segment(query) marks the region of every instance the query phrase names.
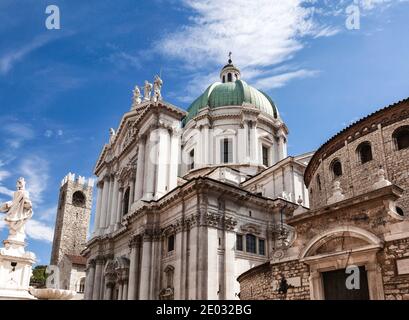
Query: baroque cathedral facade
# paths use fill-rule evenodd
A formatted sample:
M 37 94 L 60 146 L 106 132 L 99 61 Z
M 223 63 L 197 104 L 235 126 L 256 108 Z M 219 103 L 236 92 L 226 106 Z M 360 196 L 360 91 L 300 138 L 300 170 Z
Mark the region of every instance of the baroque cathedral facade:
M 288 130 L 271 98 L 243 81 L 239 70 L 230 59 L 220 72 L 220 81 L 212 84 L 185 111 L 164 101 L 161 94 L 162 80 L 157 76 L 153 85 L 146 81 L 142 92 L 135 87 L 131 110 L 124 114 L 117 130 L 111 129 L 109 142 L 104 146 L 95 167 L 97 179 L 97 202 L 92 235 L 81 253 L 86 259 L 85 300 L 180 299 L 409 299 L 409 99 L 396 103 L 358 121 L 331 138 L 315 152 L 294 156 L 287 156 Z M 359 275 L 357 288 L 346 287 L 346 278 L 353 270 Z
M 214 83 L 185 111 L 163 100 L 161 94 L 162 80 L 157 76 L 153 85 L 146 81 L 142 94 L 139 88 L 135 88 L 131 110 L 124 114 L 117 130 L 111 129 L 109 142 L 104 146 L 95 167 L 97 194 L 96 208 L 92 234 L 81 254 L 87 259 L 85 298 L 90 300 L 107 299 L 239 299 L 240 289 L 237 277 L 251 268 L 268 262 L 276 247 L 292 238 L 292 228 L 284 224 L 284 217 L 292 212 L 306 210 L 309 206 L 309 196 L 303 180 L 304 171 L 313 153 L 292 157 L 287 155 L 287 140 L 288 130 L 281 118 L 276 105 L 268 95 L 254 88 L 241 79 L 240 70 L 229 61 L 222 69 L 219 82 Z

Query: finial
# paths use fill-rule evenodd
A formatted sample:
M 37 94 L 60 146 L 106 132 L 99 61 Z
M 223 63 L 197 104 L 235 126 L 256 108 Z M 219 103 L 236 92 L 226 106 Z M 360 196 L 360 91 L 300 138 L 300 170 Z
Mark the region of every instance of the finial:
M 231 60 L 232 55 L 232 52 L 229 52 L 229 58 L 228 63 L 231 64 L 232 64 L 232 58 Z

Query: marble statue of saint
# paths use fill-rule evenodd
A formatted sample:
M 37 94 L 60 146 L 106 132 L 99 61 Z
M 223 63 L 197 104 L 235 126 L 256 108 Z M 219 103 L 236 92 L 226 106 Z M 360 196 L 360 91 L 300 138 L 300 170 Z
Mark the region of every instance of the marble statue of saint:
M 153 99 L 155 102 L 161 100 L 162 100 L 161 90 L 163 83 L 162 79 L 157 75 L 156 74 L 154 81 L 153 89 L 154 93 Z
M 133 91 L 133 104 L 136 105 L 140 104 L 141 102 L 141 94 L 140 90 L 138 86 L 135 86 L 134 90 Z
M 109 131 L 110 133 L 110 143 L 112 143 L 114 141 L 116 134 L 115 130 L 112 128 L 111 127 Z
M 17 182 L 17 191 L 14 193 L 12 201 L 9 201 L 0 205 L 0 212 L 6 213 L 5 221 L 9 228 L 9 235 L 8 240 L 20 241 L 24 242 L 25 234 L 25 225 L 27 220 L 31 218 L 33 214 L 31 201 L 29 199 L 29 195 L 25 188 L 25 182 L 24 178 L 19 178 Z
M 144 99 L 145 101 L 149 101 L 151 97 L 152 85 L 153 84 L 149 83 L 146 79 L 144 87 Z

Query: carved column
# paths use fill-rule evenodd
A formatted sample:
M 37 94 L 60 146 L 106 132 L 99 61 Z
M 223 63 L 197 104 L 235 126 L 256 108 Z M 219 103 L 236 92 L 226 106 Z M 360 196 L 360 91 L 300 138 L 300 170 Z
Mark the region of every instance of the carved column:
M 97 236 L 99 233 L 100 224 L 101 216 L 101 207 L 103 198 L 102 196 L 102 192 L 103 182 L 101 181 L 97 183 L 97 205 L 95 213 L 94 222 L 94 227 L 93 236 Z
M 147 152 L 145 156 L 145 169 L 144 176 L 145 174 L 144 193 L 144 200 L 152 200 L 154 196 L 155 192 L 156 180 L 155 175 L 156 177 L 157 157 L 157 140 L 156 142 L 157 136 L 156 128 L 151 131 L 147 140 Z
M 108 231 L 112 232 L 116 230 L 117 214 L 118 191 L 119 184 L 118 183 L 118 178 L 115 174 L 114 176 L 114 180 L 112 197 L 112 201 L 110 211 L 110 230 Z
M 152 242 L 152 238 L 150 234 L 144 234 L 143 238 L 142 259 L 141 264 L 140 280 L 139 291 L 139 300 L 148 300 L 150 292 L 149 292 L 151 277 L 151 264 Z
M 113 177 L 111 174 L 109 177 L 108 202 L 107 203 L 106 222 L 106 232 L 109 232 L 110 222 L 112 214 L 112 208 L 113 190 L 113 183 L 114 185 Z
M 123 284 L 121 280 L 119 282 L 118 295 L 117 300 L 123 300 Z
M 94 260 L 90 260 L 86 273 L 86 281 L 84 297 L 85 300 L 92 300 L 93 290 L 94 285 L 95 269 L 95 262 Z
M 116 217 L 116 229 L 120 228 L 121 223 L 122 211 L 123 193 L 123 188 L 120 188 L 118 193 L 117 200 Z
M 99 300 L 100 298 L 101 285 L 103 269 L 104 260 L 102 258 L 98 257 L 96 260 L 96 264 L 95 275 L 93 286 L 93 291 L 92 300 Z
M 109 181 L 109 177 L 105 175 L 104 179 L 102 195 L 102 200 L 101 209 L 100 216 L 101 214 L 100 225 L 100 233 L 103 233 L 103 231 L 106 226 L 106 219 L 108 207 L 108 203 Z
M 131 212 L 131 207 L 134 201 L 134 196 L 135 182 L 133 174 L 130 178 L 131 179 L 130 184 L 129 202 L 128 205 L 128 213 Z
M 134 200 L 137 201 L 142 198 L 143 194 L 144 177 L 145 171 L 144 173 L 145 155 L 145 150 L 146 138 L 145 136 L 141 136 L 140 138 L 139 136 L 138 151 L 137 165 L 136 172 L 135 195 L 135 196 Z
M 130 245 L 131 250 L 130 257 L 129 280 L 128 296 L 128 300 L 136 300 L 138 296 L 138 292 L 139 280 L 139 271 L 140 267 L 139 263 L 140 247 L 141 241 L 138 235 L 131 240 Z
M 128 297 L 128 279 L 124 279 L 123 284 L 122 300 L 128 300 L 127 295 Z
M 110 282 L 109 281 L 106 285 L 106 289 L 105 293 L 104 300 L 112 300 L 113 289 L 114 283 Z

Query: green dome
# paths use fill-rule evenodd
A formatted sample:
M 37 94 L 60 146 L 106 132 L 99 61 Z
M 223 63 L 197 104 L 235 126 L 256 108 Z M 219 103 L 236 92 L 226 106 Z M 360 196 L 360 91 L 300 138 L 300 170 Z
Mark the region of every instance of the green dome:
M 184 120 L 185 124 L 199 113 L 200 110 L 207 107 L 214 108 L 225 106 L 242 106 L 245 102 L 253 105 L 261 111 L 275 118 L 278 118 L 278 111 L 273 101 L 267 94 L 252 87 L 242 80 L 236 80 L 238 81 L 225 83 L 217 82 L 208 87 L 204 93 L 192 103 L 188 109 L 188 113 Z

